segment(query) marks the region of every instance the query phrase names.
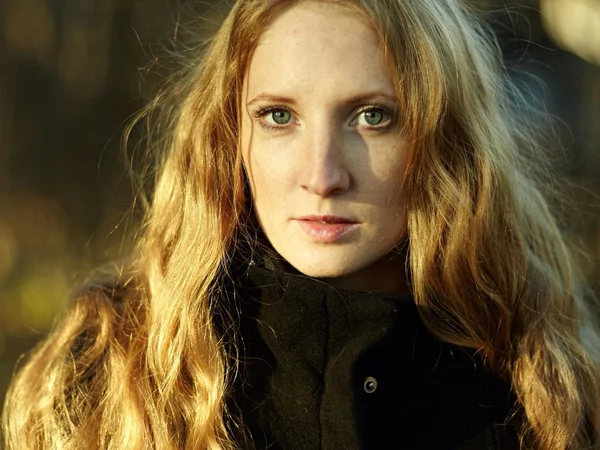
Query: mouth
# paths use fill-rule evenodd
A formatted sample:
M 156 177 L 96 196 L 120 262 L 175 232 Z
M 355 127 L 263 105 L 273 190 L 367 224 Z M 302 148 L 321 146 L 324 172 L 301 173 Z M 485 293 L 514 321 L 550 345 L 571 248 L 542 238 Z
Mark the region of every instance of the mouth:
M 323 243 L 333 243 L 340 240 L 344 236 L 349 234 L 359 227 L 359 223 L 352 219 L 336 216 L 316 215 L 300 217 L 296 219 L 304 233 L 313 241 Z
M 335 216 L 325 215 L 310 215 L 304 216 L 295 219 L 300 221 L 311 222 L 323 224 L 357 224 L 358 222 L 354 220 L 347 218 Z

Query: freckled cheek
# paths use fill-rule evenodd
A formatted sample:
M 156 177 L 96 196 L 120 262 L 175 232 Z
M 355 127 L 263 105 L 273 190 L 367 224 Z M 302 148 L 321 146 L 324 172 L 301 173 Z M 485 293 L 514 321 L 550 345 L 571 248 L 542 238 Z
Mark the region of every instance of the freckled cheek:
M 405 204 L 404 191 L 402 184 L 407 165 L 408 159 L 401 149 L 398 152 L 389 154 L 385 157 L 381 158 L 377 161 L 373 161 L 372 168 L 373 183 L 374 189 L 379 192 L 373 192 L 384 207 L 396 208 Z
M 262 217 L 266 214 L 270 215 L 277 211 L 283 211 L 282 207 L 286 206 L 288 196 L 293 175 L 290 165 L 290 157 L 286 158 L 285 149 L 280 148 L 273 140 L 263 140 L 256 136 L 251 141 L 247 140 L 243 151 L 245 167 L 249 177 L 254 203 Z

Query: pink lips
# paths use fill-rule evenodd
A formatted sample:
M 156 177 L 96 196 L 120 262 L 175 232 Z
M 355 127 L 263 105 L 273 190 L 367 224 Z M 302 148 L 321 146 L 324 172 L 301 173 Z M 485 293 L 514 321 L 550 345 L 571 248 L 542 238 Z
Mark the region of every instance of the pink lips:
M 352 220 L 340 217 L 311 215 L 312 216 L 306 216 L 296 219 L 302 228 L 310 237 L 319 242 L 328 243 L 333 243 L 359 226 L 359 224 Z

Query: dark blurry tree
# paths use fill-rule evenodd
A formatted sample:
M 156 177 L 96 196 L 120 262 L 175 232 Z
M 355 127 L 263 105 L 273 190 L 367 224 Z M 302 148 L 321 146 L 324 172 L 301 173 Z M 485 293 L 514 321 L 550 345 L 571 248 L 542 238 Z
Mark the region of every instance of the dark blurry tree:
M 48 329 L 56 315 L 67 303 L 70 291 L 92 266 L 116 255 L 120 246 L 128 243 L 120 225 L 125 219 L 132 197 L 120 140 L 124 123 L 145 102 L 140 90 L 152 90 L 152 76 L 143 87 L 140 75 L 151 62 L 149 43 L 157 43 L 169 36 L 174 25 L 172 5 L 163 0 L 26 0 L 5 0 L 0 3 L 1 44 L 0 49 L 0 233 L 0 403 L 17 356 L 28 348 Z

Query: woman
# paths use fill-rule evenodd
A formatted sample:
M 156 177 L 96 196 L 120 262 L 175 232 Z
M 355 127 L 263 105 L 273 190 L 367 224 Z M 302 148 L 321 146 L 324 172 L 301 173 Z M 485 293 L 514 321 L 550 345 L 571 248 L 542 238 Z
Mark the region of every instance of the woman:
M 515 94 L 503 78 L 498 54 L 486 32 L 457 0 L 264 1 L 238 0 L 202 59 L 197 55 L 169 92 L 152 105 L 162 117 L 153 128 L 162 151 L 153 196 L 136 252 L 114 282 L 89 287 L 73 301 L 65 317 L 19 371 L 8 395 L 3 424 L 9 449 L 194 449 L 271 448 L 298 449 L 418 448 L 577 449 L 597 446 L 600 427 L 597 354 L 600 339 L 591 322 L 584 284 L 543 192 L 545 168 L 540 151 L 513 115 Z

